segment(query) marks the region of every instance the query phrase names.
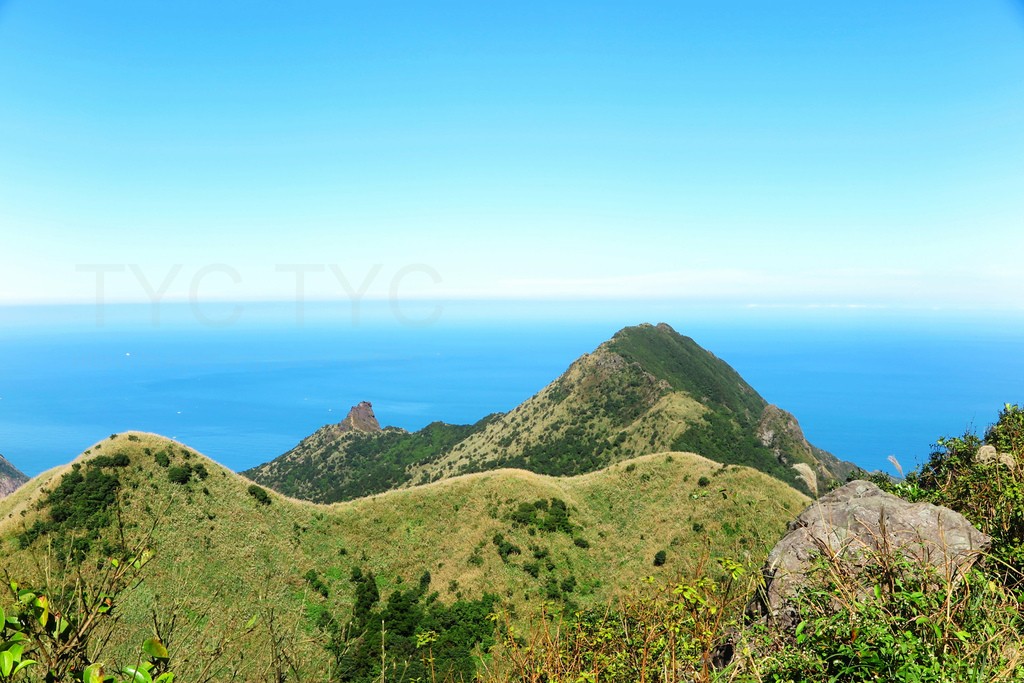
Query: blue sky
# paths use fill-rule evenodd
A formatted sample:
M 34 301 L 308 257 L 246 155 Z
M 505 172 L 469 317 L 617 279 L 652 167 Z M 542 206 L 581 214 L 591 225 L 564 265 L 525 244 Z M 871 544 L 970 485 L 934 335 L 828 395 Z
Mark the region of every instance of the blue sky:
M 7 0 L 0 8 L 0 303 L 92 302 L 96 277 L 75 267 L 94 263 L 127 267 L 105 279 L 108 301 L 149 301 L 130 264 L 156 288 L 176 263 L 183 266 L 165 290 L 166 300 L 187 300 L 192 284 L 207 299 L 287 299 L 295 296 L 295 275 L 277 267 L 308 263 L 325 268 L 306 276 L 306 296 L 330 299 L 346 294 L 327 266 L 334 263 L 357 286 L 380 263 L 366 296 L 385 297 L 404 265 L 428 265 L 400 281 L 402 296 L 501 299 L 656 299 L 789 306 L 820 305 L 1022 309 L 1024 297 L 1024 8 L 1009 1 L 943 2 L 404 3 L 70 2 Z M 237 282 L 221 272 L 195 279 L 210 264 L 226 264 L 238 273 Z

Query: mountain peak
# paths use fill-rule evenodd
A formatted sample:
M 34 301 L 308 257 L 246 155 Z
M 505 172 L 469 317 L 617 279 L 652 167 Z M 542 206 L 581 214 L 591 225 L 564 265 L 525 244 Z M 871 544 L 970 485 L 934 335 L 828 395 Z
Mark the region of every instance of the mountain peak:
M 340 424 L 342 427 L 342 431 L 380 432 L 381 428 L 373 412 L 371 403 L 367 401 L 362 401 L 351 408 L 347 416 Z

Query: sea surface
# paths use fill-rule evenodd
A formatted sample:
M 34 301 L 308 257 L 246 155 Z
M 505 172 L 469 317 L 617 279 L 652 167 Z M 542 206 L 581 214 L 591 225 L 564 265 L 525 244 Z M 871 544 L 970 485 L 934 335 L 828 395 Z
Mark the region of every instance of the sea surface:
M 363 302 L 355 320 L 349 302 L 269 303 L 205 304 L 198 312 L 188 304 L 84 306 L 0 307 L 0 452 L 29 476 L 69 461 L 90 445 L 118 431 L 141 430 L 176 438 L 237 472 L 270 460 L 325 424 L 339 422 L 356 402 L 370 400 L 380 423 L 416 430 L 433 421 L 469 424 L 492 412 L 508 411 L 556 378 L 577 357 L 592 350 L 626 324 L 666 322 L 731 364 L 766 399 L 795 414 L 810 442 L 865 468 L 895 471 L 886 459 L 892 454 L 908 469 L 925 459 L 937 437 L 987 427 L 1005 402 L 1024 402 L 1024 313 L 880 309 L 722 306 L 619 301 L 615 302 L 408 302 L 396 311 L 388 302 Z

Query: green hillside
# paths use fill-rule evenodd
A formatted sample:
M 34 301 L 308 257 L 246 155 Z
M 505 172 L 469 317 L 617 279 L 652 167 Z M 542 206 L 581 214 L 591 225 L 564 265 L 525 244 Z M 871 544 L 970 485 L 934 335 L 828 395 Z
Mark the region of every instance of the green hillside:
M 349 431 L 339 434 L 332 434 L 332 426 L 324 427 L 295 448 L 275 460 L 242 472 L 244 476 L 289 496 L 321 503 L 332 503 L 384 492 L 412 483 L 412 467 L 432 462 L 446 453 L 457 444 L 485 427 L 495 416 L 489 416 L 473 425 L 451 425 L 436 421 L 413 433 L 393 427 L 372 431 Z
M 447 663 L 456 668 L 470 661 L 465 639 L 487 647 L 481 613 L 501 608 L 523 619 L 546 602 L 557 609 L 600 605 L 649 574 L 668 577 L 691 565 L 701 554 L 747 558 L 755 566 L 809 499 L 784 484 L 746 467 L 724 467 L 693 454 L 652 454 L 573 478 L 554 478 L 514 469 L 479 473 L 334 505 L 317 505 L 268 492 L 182 445 L 152 434 L 122 434 L 93 446 L 71 464 L 42 474 L 0 503 L 2 569 L 25 586 L 42 587 L 44 573 L 55 583 L 62 576 L 76 582 L 97 580 L 110 560 L 142 540 L 153 555 L 140 586 L 116 604 L 117 625 L 98 657 L 123 661 L 137 656 L 139 644 L 157 630 L 170 651 L 170 666 L 182 680 L 273 680 L 279 668 L 292 669 L 287 679 L 326 680 L 343 668 L 351 681 L 370 675 L 367 643 L 380 642 L 379 620 L 395 663 L 414 650 L 411 633 L 427 625 L 440 636 Z M 458 622 L 472 625 L 473 633 L 448 633 Z M 663 550 L 665 563 L 656 567 L 652 559 Z
M 353 433 L 328 425 L 277 459 L 242 473 L 254 481 L 289 495 L 320 502 L 340 501 L 465 474 L 509 467 L 555 476 L 574 476 L 645 454 L 669 451 L 696 452 L 718 462 L 750 466 L 813 495 L 825 489 L 830 481 L 843 480 L 853 468 L 807 442 L 794 416 L 769 404 L 726 363 L 663 323 L 625 328 L 593 352 L 578 359 L 556 380 L 509 413 L 490 415 L 473 425 L 457 426 L 434 423 L 413 434 L 394 428 Z

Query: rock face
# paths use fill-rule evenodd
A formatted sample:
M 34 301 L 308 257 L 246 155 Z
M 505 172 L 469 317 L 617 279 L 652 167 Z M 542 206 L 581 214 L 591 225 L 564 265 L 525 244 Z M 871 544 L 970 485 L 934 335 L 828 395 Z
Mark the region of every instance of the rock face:
M 748 616 L 764 620 L 783 630 L 794 628 L 801 620 L 795 600 L 818 556 L 840 559 L 854 565 L 864 565 L 879 551 L 898 552 L 908 559 L 934 567 L 954 581 L 991 545 L 991 538 L 974 527 L 962 515 L 947 508 L 926 503 L 909 503 L 865 481 L 854 481 L 822 497 L 790 524 L 788 533 L 773 548 L 763 569 L 765 584 L 763 591 L 746 607 Z
M 0 454 L 0 499 L 13 492 L 29 479 L 26 475 L 21 472 Z
M 365 432 L 380 432 L 381 428 L 373 412 L 371 403 L 367 401 L 363 401 L 351 408 L 349 413 L 345 419 L 341 422 L 342 431 L 353 430 Z

